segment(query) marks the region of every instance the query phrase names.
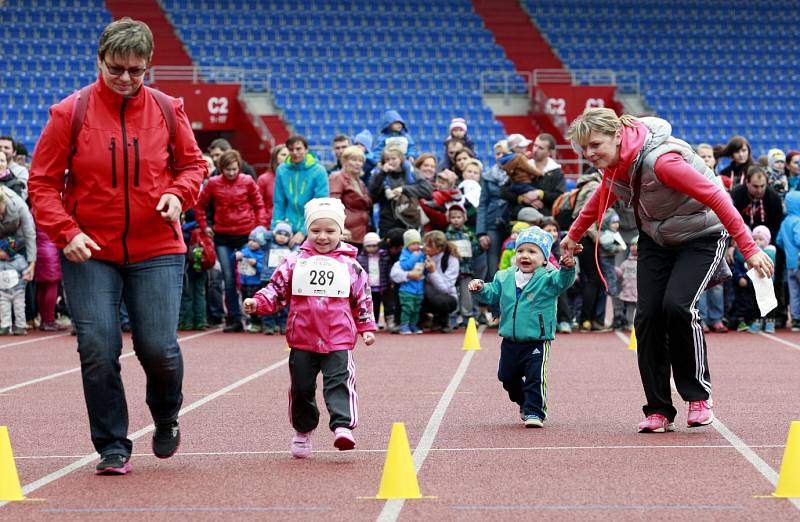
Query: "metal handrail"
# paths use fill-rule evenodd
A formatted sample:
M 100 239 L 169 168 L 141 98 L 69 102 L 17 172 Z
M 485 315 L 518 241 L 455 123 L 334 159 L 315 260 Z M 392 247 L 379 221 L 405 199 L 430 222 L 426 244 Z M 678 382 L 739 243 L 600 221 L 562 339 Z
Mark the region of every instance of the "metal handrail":
M 246 70 L 242 68 L 234 67 L 188 66 L 154 66 L 149 69 L 146 80 L 150 83 L 154 83 L 158 81 L 181 81 L 195 83 L 232 83 L 241 84 L 243 92 L 267 92 L 269 88 L 270 72 L 265 69 Z
M 513 94 L 522 94 L 527 95 L 530 91 L 532 72 L 528 71 L 509 71 L 495 70 L 493 71 L 483 71 L 480 75 L 480 85 L 481 93 L 501 94 L 505 96 L 509 96 Z M 520 77 L 523 80 L 525 88 L 525 93 L 518 92 L 514 87 L 519 84 Z
M 638 71 L 616 71 L 608 69 L 577 69 L 573 70 L 557 69 L 536 69 L 531 72 L 532 86 L 547 83 L 568 83 L 574 85 L 615 85 L 618 92 L 638 94 L 640 90 L 640 77 Z

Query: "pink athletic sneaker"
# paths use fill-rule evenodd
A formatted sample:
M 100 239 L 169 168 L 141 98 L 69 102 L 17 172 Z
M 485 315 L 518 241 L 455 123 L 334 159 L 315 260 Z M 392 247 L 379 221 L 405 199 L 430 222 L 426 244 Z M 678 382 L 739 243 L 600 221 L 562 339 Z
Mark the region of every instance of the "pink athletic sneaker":
M 311 432 L 303 433 L 296 432 L 292 439 L 291 446 L 291 453 L 294 458 L 300 459 L 307 458 L 312 453 Z
M 638 433 L 661 433 L 674 431 L 674 423 L 670 422 L 665 416 L 657 413 L 650 415 L 638 425 Z
M 335 433 L 334 446 L 341 451 L 352 450 L 355 446 L 355 441 L 351 430 L 347 428 L 343 427 L 339 427 L 335 429 Z
M 687 423 L 689 427 L 697 427 L 711 424 L 715 418 L 712 408 L 712 400 L 710 399 L 706 401 L 690 401 L 689 404 L 688 418 Z

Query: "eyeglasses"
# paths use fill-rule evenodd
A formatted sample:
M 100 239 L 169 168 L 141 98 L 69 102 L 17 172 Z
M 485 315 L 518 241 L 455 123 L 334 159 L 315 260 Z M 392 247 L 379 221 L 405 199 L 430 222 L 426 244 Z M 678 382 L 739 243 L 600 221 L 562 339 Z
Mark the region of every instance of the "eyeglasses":
M 108 73 L 113 76 L 122 76 L 126 71 L 131 78 L 137 78 L 143 76 L 147 69 L 142 67 L 126 68 L 122 67 L 108 64 L 107 62 L 103 61 Z

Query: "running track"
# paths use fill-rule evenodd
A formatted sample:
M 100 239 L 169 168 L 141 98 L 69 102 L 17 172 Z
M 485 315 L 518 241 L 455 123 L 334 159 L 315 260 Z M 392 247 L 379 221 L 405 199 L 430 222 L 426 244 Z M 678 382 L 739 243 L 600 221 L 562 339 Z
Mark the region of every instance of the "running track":
M 126 354 L 122 363 L 130 410 L 131 437 L 135 439 L 132 474 L 122 477 L 96 477 L 92 469 L 97 460 L 90 443 L 74 337 L 39 333 L 0 341 L 0 425 L 8 425 L 24 494 L 33 501 L 0 504 L 0 520 L 95 520 L 122 517 L 126 520 L 527 520 L 535 516 L 550 520 L 648 520 L 652 518 L 726 520 L 800 520 L 800 500 L 758 498 L 773 492 L 790 422 L 800 419 L 800 334 L 782 332 L 775 336 L 730 333 L 708 337 L 717 422 L 710 428 L 684 429 L 686 408 L 675 395 L 679 410 L 675 434 L 635 434 L 643 399 L 634 356 L 623 336 L 611 333 L 560 335 L 550 352 L 549 415 L 545 430 L 525 430 L 495 375 L 500 342 L 494 330 L 482 333 L 482 351 L 461 351 L 463 334 L 404 336 L 380 334 L 375 346 L 356 348 L 360 413 L 356 451 L 336 452 L 324 413 L 314 438 L 315 452 L 309 460 L 297 461 L 287 453 L 291 431 L 287 416 L 288 352 L 283 337 L 246 334 L 182 333 L 185 370 L 182 450 L 173 458 L 162 462 L 149 453 L 151 422 L 144 401 L 144 375 L 134 356 Z M 437 498 L 407 501 L 363 499 L 377 493 L 392 422 L 405 422 L 422 494 Z M 132 352 L 126 337 L 124 354 Z

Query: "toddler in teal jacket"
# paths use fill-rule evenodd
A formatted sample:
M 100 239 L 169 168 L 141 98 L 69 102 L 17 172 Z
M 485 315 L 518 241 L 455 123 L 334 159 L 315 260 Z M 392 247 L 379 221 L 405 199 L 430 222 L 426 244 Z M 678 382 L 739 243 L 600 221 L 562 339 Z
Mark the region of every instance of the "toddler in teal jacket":
M 546 371 L 551 341 L 555 338 L 557 300 L 575 281 L 575 259 L 562 256 L 560 270 L 546 265 L 553 242 L 552 235 L 535 226 L 519 232 L 516 242 L 516 266 L 496 272 L 493 282 L 487 284 L 476 278 L 469 283 L 469 290 L 474 293 L 479 301 L 500 306 L 501 314 L 499 333 L 502 338 L 498 377 L 512 402 L 519 404 L 521 417 L 526 428 L 542 428 L 547 413 L 546 396 Z

